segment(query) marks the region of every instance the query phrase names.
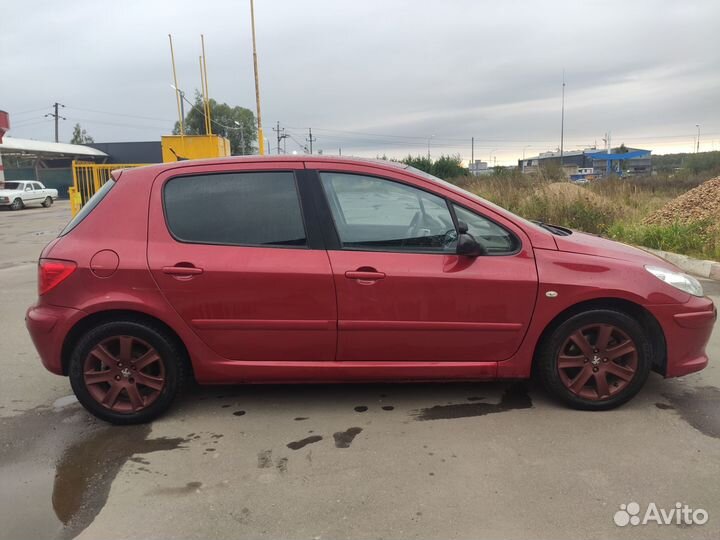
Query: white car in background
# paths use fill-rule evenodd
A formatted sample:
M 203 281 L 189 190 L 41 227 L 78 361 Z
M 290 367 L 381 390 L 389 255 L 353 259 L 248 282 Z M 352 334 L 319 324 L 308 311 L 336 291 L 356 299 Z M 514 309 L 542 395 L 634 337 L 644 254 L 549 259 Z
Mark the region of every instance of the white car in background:
M 58 197 L 58 190 L 47 188 L 41 183 L 36 181 L 6 181 L 0 184 L 0 207 L 6 206 L 13 210 L 19 210 L 27 206 L 38 205 L 36 206 L 50 207 Z

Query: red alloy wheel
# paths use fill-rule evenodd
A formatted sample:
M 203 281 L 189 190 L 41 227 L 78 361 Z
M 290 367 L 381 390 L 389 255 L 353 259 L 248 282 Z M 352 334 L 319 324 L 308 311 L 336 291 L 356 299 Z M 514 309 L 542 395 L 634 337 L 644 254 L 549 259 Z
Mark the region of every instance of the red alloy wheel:
M 162 359 L 156 349 L 143 340 L 133 336 L 120 335 L 107 338 L 94 347 L 86 357 L 83 368 L 84 381 L 89 393 L 97 403 L 116 413 L 135 413 L 151 405 L 159 397 L 166 385 L 165 367 Z
M 605 400 L 622 391 L 635 377 L 638 367 L 638 351 L 634 342 L 623 330 L 611 324 L 594 324 L 580 328 L 569 336 L 561 347 L 557 360 L 557 367 L 560 378 L 569 391 L 581 398 L 594 401 Z

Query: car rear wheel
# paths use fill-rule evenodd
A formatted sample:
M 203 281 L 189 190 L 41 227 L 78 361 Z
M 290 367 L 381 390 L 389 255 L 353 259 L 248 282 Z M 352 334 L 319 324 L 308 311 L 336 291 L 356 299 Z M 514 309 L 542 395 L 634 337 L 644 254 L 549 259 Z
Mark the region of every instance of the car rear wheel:
M 183 385 L 185 374 L 185 362 L 184 353 L 175 340 L 160 328 L 133 321 L 106 322 L 92 329 L 80 339 L 71 357 L 69 374 L 72 388 L 81 404 L 91 413 L 101 419 L 116 424 L 134 424 L 148 422 L 158 417 L 169 407 Z
M 46 208 L 50 207 L 53 203 L 53 199 L 49 196 L 43 201 L 42 206 Z
M 22 200 L 20 198 L 16 198 L 12 203 L 10 206 L 11 210 L 20 210 L 24 208 L 24 204 Z
M 652 349 L 643 329 L 637 321 L 625 314 L 610 310 L 595 310 L 573 316 L 558 326 L 543 343 L 538 359 L 540 376 L 545 386 L 552 395 L 574 408 L 588 410 L 605 410 L 614 408 L 628 401 L 640 391 L 650 373 Z

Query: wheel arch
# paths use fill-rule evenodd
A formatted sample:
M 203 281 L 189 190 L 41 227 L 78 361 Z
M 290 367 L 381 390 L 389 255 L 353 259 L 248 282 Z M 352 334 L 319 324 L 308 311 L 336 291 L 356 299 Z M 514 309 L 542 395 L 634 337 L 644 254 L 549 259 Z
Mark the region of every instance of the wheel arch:
M 652 370 L 664 376 L 666 372 L 667 356 L 666 342 L 663 330 L 656 318 L 645 308 L 641 305 L 625 299 L 608 297 L 582 301 L 567 308 L 554 317 L 542 332 L 535 345 L 533 353 L 532 368 L 534 374 L 537 364 L 537 359 L 539 352 L 548 338 L 557 327 L 572 316 L 591 310 L 607 309 L 630 315 L 640 323 L 644 329 L 649 330 L 648 335 L 652 350 Z
M 85 333 L 91 329 L 106 322 L 123 321 L 130 321 L 152 325 L 160 328 L 172 339 L 176 342 L 184 354 L 182 360 L 185 364 L 188 374 L 194 378 L 191 359 L 187 348 L 183 341 L 171 326 L 156 317 L 142 312 L 124 309 L 116 309 L 92 313 L 75 323 L 66 336 L 61 351 L 61 362 L 63 375 L 68 375 L 70 357 L 75 346 Z

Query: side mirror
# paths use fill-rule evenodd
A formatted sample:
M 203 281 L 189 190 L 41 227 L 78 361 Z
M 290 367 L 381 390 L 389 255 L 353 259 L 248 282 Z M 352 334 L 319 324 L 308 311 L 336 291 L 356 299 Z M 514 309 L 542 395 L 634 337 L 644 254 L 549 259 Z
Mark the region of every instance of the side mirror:
M 458 255 L 470 257 L 476 257 L 486 255 L 487 251 L 472 235 L 468 233 L 468 228 L 467 224 L 461 221 L 458 221 L 458 233 L 456 253 Z

